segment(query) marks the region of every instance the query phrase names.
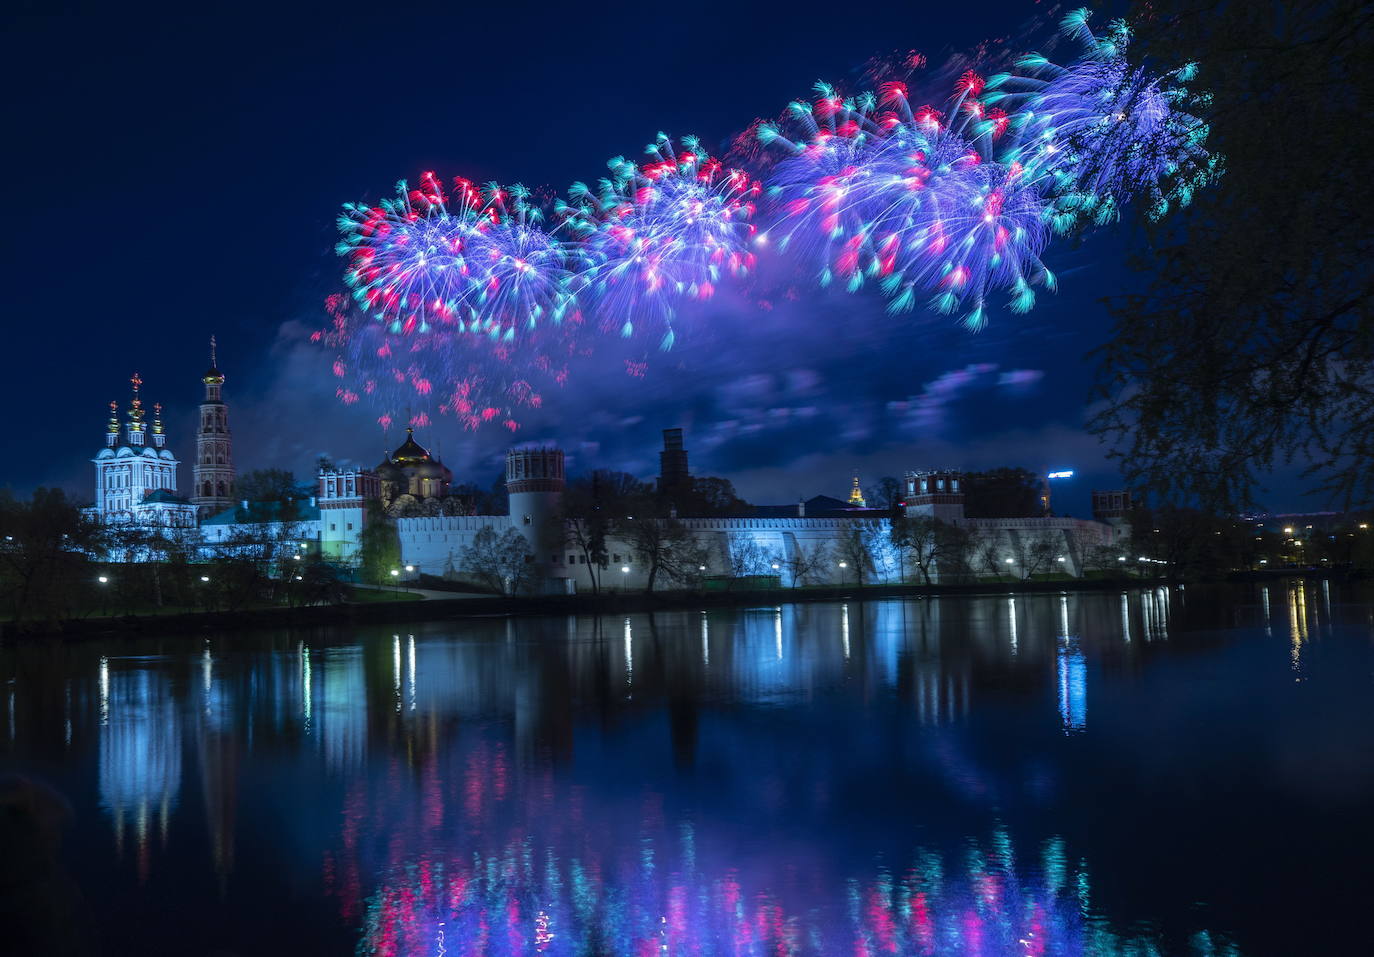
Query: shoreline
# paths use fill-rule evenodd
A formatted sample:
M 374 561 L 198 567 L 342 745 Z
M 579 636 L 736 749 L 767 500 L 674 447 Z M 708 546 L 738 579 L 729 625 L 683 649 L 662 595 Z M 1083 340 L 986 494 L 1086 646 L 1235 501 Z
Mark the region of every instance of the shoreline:
M 0 645 L 117 637 L 141 637 L 184 633 L 198 636 L 243 630 L 464 620 L 477 618 L 615 614 L 823 602 L 1002 595 L 1013 593 L 1105 592 L 1174 585 L 1166 578 L 1105 578 L 931 585 L 916 584 L 810 587 L 715 591 L 614 592 L 595 595 L 537 595 L 404 599 L 399 600 L 158 615 L 85 618 L 16 626 L 13 622 L 0 623 Z M 1297 578 L 1353 580 L 1351 575 L 1295 570 L 1233 574 L 1214 583 L 1266 582 Z

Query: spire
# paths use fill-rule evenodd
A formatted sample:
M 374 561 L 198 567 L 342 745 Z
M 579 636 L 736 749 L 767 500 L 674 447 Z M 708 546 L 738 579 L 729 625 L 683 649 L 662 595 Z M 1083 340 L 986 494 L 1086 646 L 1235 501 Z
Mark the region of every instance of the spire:
M 128 438 L 131 445 L 138 446 L 143 445 L 143 435 L 145 428 L 143 421 L 145 415 L 140 394 L 140 389 L 143 381 L 136 371 L 129 380 L 132 387 L 132 397 L 130 407 L 128 411 Z
M 221 386 L 225 380 L 223 373 L 218 369 L 217 360 L 217 340 L 213 334 L 210 338 L 210 366 L 203 377 L 204 384 L 208 386 Z M 207 389 L 207 399 L 218 400 L 218 394 L 211 395 L 212 390 Z
M 140 426 L 145 415 L 140 394 L 140 389 L 143 381 L 136 371 L 130 379 L 132 390 L 132 397 L 129 412 L 130 422 Z
M 107 425 L 107 446 L 112 447 L 117 443 L 119 430 L 119 416 L 118 401 L 112 400 L 109 404 L 110 416 Z
M 153 441 L 155 446 L 160 449 L 165 445 L 166 438 L 160 416 L 162 408 L 161 403 L 155 403 L 153 407 L 154 415 L 152 426 Z
M 861 508 L 866 507 L 866 502 L 861 491 L 859 473 L 855 468 L 853 475 L 851 491 L 848 500 L 848 504 L 852 506 Z

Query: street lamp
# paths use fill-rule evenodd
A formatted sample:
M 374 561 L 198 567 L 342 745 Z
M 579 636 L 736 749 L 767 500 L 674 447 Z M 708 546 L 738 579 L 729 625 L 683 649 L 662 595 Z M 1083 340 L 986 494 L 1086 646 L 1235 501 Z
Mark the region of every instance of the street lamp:
M 415 567 L 409 564 L 405 566 L 406 573 L 412 573 L 415 571 Z
M 200 581 L 204 583 L 208 583 L 211 579 L 207 576 L 200 576 Z
M 622 593 L 627 588 L 627 578 L 630 568 L 628 565 L 622 565 L 620 569 L 622 573 Z
M 102 575 L 98 577 L 98 582 L 101 584 L 107 584 L 109 580 L 107 576 Z

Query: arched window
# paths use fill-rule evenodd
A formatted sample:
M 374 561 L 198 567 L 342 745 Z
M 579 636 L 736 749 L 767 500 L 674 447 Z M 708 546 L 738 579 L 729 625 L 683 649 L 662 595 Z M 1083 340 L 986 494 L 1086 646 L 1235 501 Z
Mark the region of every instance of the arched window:
M 222 452 L 219 452 L 216 457 L 217 464 L 224 464 L 225 462 L 224 456 Z
M 202 494 L 207 497 L 212 496 L 212 485 L 208 480 L 203 485 Z
M 218 483 L 217 489 L 217 493 L 219 497 L 225 497 L 227 494 L 226 484 L 222 481 Z

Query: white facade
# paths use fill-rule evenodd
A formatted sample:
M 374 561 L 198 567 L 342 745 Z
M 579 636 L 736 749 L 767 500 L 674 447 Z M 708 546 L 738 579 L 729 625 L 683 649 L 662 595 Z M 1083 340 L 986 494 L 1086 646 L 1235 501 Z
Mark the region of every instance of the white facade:
M 94 503 L 85 513 L 100 523 L 139 524 L 161 527 L 195 527 L 195 508 L 177 496 L 177 470 L 179 462 L 166 444 L 166 437 L 160 417 L 161 405 L 154 405 L 154 419 L 149 430 L 139 393 L 143 380 L 136 374 L 132 377 L 133 395 L 123 429 L 118 420 L 118 404 L 111 401 L 105 446 L 93 459 L 96 485 Z

